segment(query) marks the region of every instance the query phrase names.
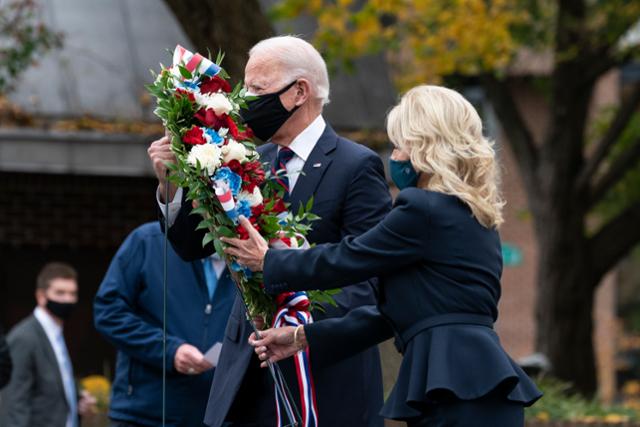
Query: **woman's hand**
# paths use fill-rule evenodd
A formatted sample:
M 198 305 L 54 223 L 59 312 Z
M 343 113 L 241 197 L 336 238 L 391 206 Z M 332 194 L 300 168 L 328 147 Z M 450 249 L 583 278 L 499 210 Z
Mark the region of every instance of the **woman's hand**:
M 247 218 L 240 216 L 239 221 L 240 223 L 248 233 L 249 237 L 247 240 L 235 238 L 230 238 L 222 237 L 221 240 L 230 246 L 225 249 L 225 253 L 235 257 L 238 263 L 247 267 L 254 272 L 263 270 L 264 258 L 268 248 L 268 243 L 253 226 Z
M 304 329 L 304 327 L 294 327 L 288 326 L 286 327 L 274 328 L 260 331 L 260 339 L 256 339 L 255 333 L 252 333 L 248 340 L 250 345 L 254 346 L 254 350 L 262 362 L 260 367 L 267 367 L 267 361 L 274 362 L 290 357 L 308 346 Z

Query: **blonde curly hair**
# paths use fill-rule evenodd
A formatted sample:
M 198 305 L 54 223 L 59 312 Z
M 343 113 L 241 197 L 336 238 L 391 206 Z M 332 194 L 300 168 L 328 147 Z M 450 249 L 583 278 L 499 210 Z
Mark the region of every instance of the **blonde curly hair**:
M 429 178 L 425 189 L 456 196 L 469 206 L 475 218 L 486 228 L 497 228 L 503 221 L 502 209 L 505 204 L 498 190 L 499 174 L 492 141 L 482 135 L 482 122 L 475 108 L 458 92 L 440 86 L 422 85 L 413 88 L 403 95 L 399 103 L 387 115 L 387 133 L 394 145 L 409 154 L 411 162 L 416 171 L 428 174 Z

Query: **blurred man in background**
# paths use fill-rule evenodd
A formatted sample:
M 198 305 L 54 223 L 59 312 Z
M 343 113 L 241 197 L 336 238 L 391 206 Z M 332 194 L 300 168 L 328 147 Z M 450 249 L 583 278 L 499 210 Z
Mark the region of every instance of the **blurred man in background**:
M 163 348 L 162 344 L 163 304 L 163 236 L 158 221 L 137 227 L 125 240 L 114 257 L 96 296 L 94 306 L 95 327 L 118 349 L 118 355 L 109 414 L 113 427 L 159 426 L 162 419 L 162 378 Z M 236 290 L 223 260 L 210 257 L 192 262 L 184 262 L 169 245 L 167 272 L 168 277 L 166 366 L 167 372 L 166 420 L 168 426 L 201 427 L 213 374 L 213 370 L 222 340 Z
M 79 423 L 79 415 L 87 415 L 94 411 L 95 399 L 85 393 L 79 401 L 71 362 L 63 334 L 63 327 L 78 302 L 77 272 L 71 266 L 61 263 L 50 263 L 45 265 L 38 275 L 36 293 L 37 306 L 32 314 L 14 327 L 7 336 L 13 364 L 13 369 L 10 382 L 2 392 L 2 402 L 0 412 L 0 427 L 77 427 Z

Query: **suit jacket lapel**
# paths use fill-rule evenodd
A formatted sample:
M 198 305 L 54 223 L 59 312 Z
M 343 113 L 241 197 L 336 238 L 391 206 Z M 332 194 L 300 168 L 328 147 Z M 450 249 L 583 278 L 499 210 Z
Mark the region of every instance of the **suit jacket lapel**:
M 292 212 L 296 212 L 300 204 L 305 204 L 314 193 L 328 167 L 332 161 L 330 154 L 336 147 L 338 137 L 331 127 L 327 124 L 324 131 L 306 161 L 290 197 L 291 208 Z
M 68 404 L 66 397 L 66 390 L 65 392 L 62 376 L 56 355 L 51 343 L 47 335 L 39 321 L 34 316 L 33 321 L 35 325 L 35 331 L 42 345 L 43 350 L 46 357 L 50 363 L 52 368 L 56 374 L 56 381 L 63 396 L 65 396 L 64 401 Z

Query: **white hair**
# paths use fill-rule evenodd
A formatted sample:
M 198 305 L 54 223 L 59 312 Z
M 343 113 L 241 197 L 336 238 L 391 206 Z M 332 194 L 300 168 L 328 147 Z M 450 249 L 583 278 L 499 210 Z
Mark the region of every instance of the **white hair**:
M 263 40 L 254 45 L 249 52 L 249 57 L 256 55 L 268 58 L 277 62 L 282 68 L 283 78 L 287 78 L 289 81 L 300 78 L 305 78 L 311 83 L 312 91 L 312 95 L 321 101 L 323 105 L 329 103 L 329 82 L 327 66 L 324 60 L 318 51 L 308 42 L 298 37 L 290 35 L 273 37 Z

